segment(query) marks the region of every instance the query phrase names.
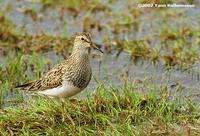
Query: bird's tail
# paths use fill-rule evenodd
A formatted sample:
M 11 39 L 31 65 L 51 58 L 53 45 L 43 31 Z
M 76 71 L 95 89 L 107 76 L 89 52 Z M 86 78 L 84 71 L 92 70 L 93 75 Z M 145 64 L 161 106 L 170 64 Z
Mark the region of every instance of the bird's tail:
M 29 88 L 33 85 L 34 81 L 33 81 L 20 85 L 18 85 L 14 88 L 18 88 L 24 90 L 29 90 Z

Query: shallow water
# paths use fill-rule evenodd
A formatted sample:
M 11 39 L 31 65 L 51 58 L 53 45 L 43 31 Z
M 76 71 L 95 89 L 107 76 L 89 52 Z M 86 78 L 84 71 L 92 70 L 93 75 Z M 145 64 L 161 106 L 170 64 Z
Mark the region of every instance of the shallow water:
M 103 2 L 110 8 L 112 12 L 106 12 L 100 11 L 93 13 L 83 10 L 74 18 L 74 14 L 66 10 L 62 14 L 63 19 L 61 19 L 61 7 L 57 6 L 48 8 L 44 10 L 40 3 L 34 2 L 34 3 L 27 0 L 1 0 L 0 6 L 5 9 L 8 7 L 8 9 L 5 13 L 13 22 L 21 33 L 20 28 L 23 26 L 24 32 L 35 35 L 41 32 L 57 36 L 63 34 L 65 30 L 69 36 L 74 35 L 75 32 L 79 32 L 83 30 L 83 22 L 86 16 L 95 21 L 96 21 L 103 26 L 107 28 L 106 30 L 103 29 L 101 33 L 95 30 L 91 30 L 93 38 L 98 41 L 102 41 L 102 35 L 109 33 L 108 36 L 113 37 L 113 36 L 110 32 L 112 28 L 108 25 L 114 22 L 122 23 L 124 20 L 123 15 L 132 16 L 133 12 L 126 8 L 137 9 L 142 13 L 138 18 L 139 24 L 139 28 L 136 32 L 132 27 L 129 32 L 123 32 L 119 34 L 123 39 L 124 36 L 130 38 L 140 39 L 148 36 L 153 38 L 154 34 L 160 30 L 160 23 L 163 23 L 164 19 L 166 26 L 171 27 L 192 26 L 190 27 L 199 26 L 199 14 L 200 10 L 198 7 L 200 3 L 199 1 L 195 1 L 196 8 L 173 8 L 167 9 L 169 12 L 165 15 L 165 11 L 158 12 L 154 12 L 156 8 L 149 9 L 143 8 L 138 8 L 136 2 L 127 0 L 123 1 L 117 0 L 111 4 L 107 1 Z M 23 13 L 27 10 L 31 10 L 36 13 L 36 14 L 39 19 L 36 21 L 29 15 Z M 169 16 L 166 20 L 163 16 Z M 99 34 L 101 36 L 98 38 Z M 148 14 L 144 13 L 148 12 Z
M 116 59 L 116 54 L 110 55 L 103 55 L 97 52 L 95 53 L 100 55 L 98 56 L 100 57 L 91 59 L 91 64 L 93 72 L 93 77 L 88 86 L 81 94 L 79 94 L 81 98 L 85 98 L 88 93 L 95 93 L 98 83 L 93 79 L 95 78 L 103 84 L 105 84 L 108 88 L 113 87 L 121 88 L 128 79 L 128 83 L 142 82 L 141 93 L 148 93 L 145 91 L 149 91 L 149 86 L 156 85 L 158 89 L 161 86 L 167 86 L 171 91 L 171 95 L 176 94 L 178 84 L 183 87 L 183 94 L 188 97 L 198 102 L 200 97 L 200 86 L 199 81 L 200 70 L 198 69 L 192 72 L 186 71 L 182 72 L 182 71 L 172 69 L 168 71 L 164 66 L 158 65 L 153 65 L 152 63 L 145 61 L 140 61 L 136 64 L 130 61 L 130 56 L 126 53 L 121 53 Z M 52 60 L 52 63 L 55 64 L 61 61 L 60 59 L 61 57 L 52 52 L 45 55 L 48 59 Z M 14 101 L 15 97 L 15 93 L 13 92 L 8 93 L 5 97 L 5 101 Z M 4 105 L 9 105 L 8 103 Z
M 111 38 L 115 36 L 111 31 L 113 29 L 110 24 L 114 22 L 124 22 L 123 15 L 132 16 L 132 13 L 126 8 L 128 7 L 133 9 L 137 8 L 137 4 L 128 0 L 123 2 L 119 0 L 110 4 L 106 0 L 105 2 L 112 11 L 113 12 L 105 12 L 101 11 L 94 13 L 90 13 L 84 10 L 77 15 L 75 18 L 72 12 L 64 11 L 63 16 L 63 20 L 60 19 L 61 17 L 60 7 L 47 8 L 44 12 L 40 3 L 32 3 L 28 1 L 20 0 L 1 0 L 1 8 L 10 7 L 8 11 L 5 13 L 13 22 L 17 26 L 17 31 L 21 32 L 21 26 L 27 34 L 38 35 L 41 31 L 45 33 L 57 36 L 63 35 L 64 32 L 66 36 L 72 36 L 76 32 L 83 31 L 83 21 L 86 16 L 92 19 L 107 29 L 100 31 L 93 29 L 91 31 L 93 41 L 103 45 L 103 40 L 107 37 Z M 167 71 L 165 67 L 160 64 L 155 67 L 151 62 L 145 61 L 140 61 L 136 64 L 130 61 L 130 56 L 123 52 L 116 59 L 116 53 L 101 55 L 96 52 L 101 57 L 90 60 L 92 65 L 94 77 L 109 86 L 121 87 L 124 83 L 125 77 L 128 76 L 128 81 L 131 83 L 140 80 L 146 84 L 150 84 L 154 83 L 158 85 L 166 85 L 172 88 L 177 85 L 181 84 L 184 88 L 184 94 L 191 97 L 197 101 L 199 100 L 200 90 L 199 78 L 200 70 L 200 64 L 197 64 L 193 69 L 192 67 L 193 72 L 184 71 L 184 72 L 174 69 Z M 152 12 L 156 9 L 139 9 L 143 13 L 138 18 L 138 30 L 131 26 L 129 31 L 120 32 L 119 34 L 116 34 L 118 38 L 136 39 L 136 40 L 148 37 L 153 41 L 152 45 L 159 45 L 159 39 L 155 36 L 160 30 L 160 24 L 165 22 L 165 26 L 177 28 L 185 26 L 194 27 L 199 25 L 199 16 L 200 8 L 183 8 L 179 9 L 171 9 L 170 13 L 176 13 L 175 16 L 165 15 L 165 12 Z M 25 15 L 24 11 L 28 9 L 32 9 L 36 12 L 38 17 L 42 19 L 35 21 L 29 15 Z M 60 56 L 58 56 L 54 53 L 50 51 L 46 56 L 56 64 L 59 60 Z M 87 89 L 89 91 L 94 91 L 97 85 L 93 78 Z M 9 94 L 9 96 L 5 96 L 5 99 L 9 99 L 13 94 Z M 0 59 L 0 63 L 5 63 L 2 56 Z M 200 5 L 199 1 L 195 1 L 196 6 Z M 169 16 L 166 21 L 162 16 Z M 85 90 L 80 96 L 85 96 Z
M 139 80 L 146 84 L 147 88 L 149 83 L 150 86 L 152 83 L 157 85 L 158 87 L 162 85 L 167 86 L 170 88 L 172 88 L 177 85 L 182 85 L 184 88 L 184 92 L 185 96 L 189 96 L 191 97 L 195 95 L 200 95 L 200 86 L 199 82 L 200 82 L 199 78 L 200 70 L 198 65 L 196 70 L 191 72 L 187 71 L 183 72 L 178 70 L 173 70 L 173 69 L 168 71 L 164 66 L 158 65 L 156 66 L 149 62 L 139 62 L 135 65 L 134 63 L 129 61 L 130 56 L 125 53 L 121 53 L 117 59 L 116 59 L 115 55 L 108 56 L 104 56 L 102 60 L 100 68 L 97 66 L 99 66 L 98 61 L 93 59 L 92 62 L 93 69 L 94 71 L 94 75 L 98 77 L 100 81 L 108 85 L 109 86 L 121 87 L 124 83 L 124 82 L 123 78 L 126 77 L 126 73 L 128 73 L 128 79 L 130 83 L 134 83 L 134 82 Z M 93 91 L 96 83 L 92 80 L 88 88 Z M 199 98 L 195 98 L 196 101 Z M 108 73 L 110 74 L 105 74 Z

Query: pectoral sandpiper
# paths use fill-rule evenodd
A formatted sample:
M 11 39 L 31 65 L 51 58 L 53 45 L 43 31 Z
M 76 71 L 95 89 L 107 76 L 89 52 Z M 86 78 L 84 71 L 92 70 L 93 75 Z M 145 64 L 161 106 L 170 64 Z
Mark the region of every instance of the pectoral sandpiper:
M 67 59 L 62 62 L 62 63 L 58 64 L 54 67 L 45 75 L 39 79 L 37 80 L 32 81 L 23 85 L 20 85 L 16 87 L 19 88 L 23 90 L 37 92 L 37 93 L 46 95 L 52 97 L 58 97 L 62 99 L 68 97 L 72 96 L 80 92 L 86 88 L 89 83 L 91 79 L 92 72 L 89 60 L 89 53 L 88 51 L 91 47 L 96 49 L 103 53 L 103 51 L 98 48 L 95 44 L 93 44 L 89 35 L 85 33 L 77 33 L 75 37 L 73 49 L 71 56 Z

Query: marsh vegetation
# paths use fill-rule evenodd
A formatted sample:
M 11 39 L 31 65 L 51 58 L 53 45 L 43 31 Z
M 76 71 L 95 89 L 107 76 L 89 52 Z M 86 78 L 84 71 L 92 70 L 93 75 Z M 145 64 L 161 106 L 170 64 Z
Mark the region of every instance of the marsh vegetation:
M 116 0 L 101 1 L 97 0 L 92 1 L 87 0 L 83 1 L 79 0 L 74 1 L 66 0 L 39 0 L 21 1 L 1 0 L 0 5 L 0 106 L 0 135 L 95 135 L 118 135 L 122 134 L 133 135 L 200 135 L 199 97 L 200 59 L 200 22 L 199 9 L 195 8 L 138 8 L 137 3 L 129 0 L 124 1 Z M 16 89 L 15 86 L 40 77 L 56 64 L 67 58 L 71 52 L 74 32 L 85 31 L 91 33 L 93 41 L 106 53 L 102 56 L 95 52 L 91 52 L 93 70 L 94 75 L 89 87 L 79 95 L 66 100 L 64 107 L 55 99 L 51 99 L 41 96 L 33 96 Z M 188 1 L 181 0 L 178 2 L 199 5 L 200 3 L 194 0 Z M 174 3 L 170 0 L 167 0 L 163 3 Z M 142 0 L 138 3 L 146 3 Z

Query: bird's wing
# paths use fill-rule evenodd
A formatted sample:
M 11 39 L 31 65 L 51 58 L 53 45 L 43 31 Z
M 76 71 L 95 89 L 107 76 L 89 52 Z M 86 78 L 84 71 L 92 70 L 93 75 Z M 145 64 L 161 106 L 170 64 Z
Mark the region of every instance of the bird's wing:
M 63 80 L 62 76 L 64 75 L 64 70 L 62 64 L 58 64 L 60 65 L 57 65 L 49 71 L 46 75 L 42 77 L 38 80 L 35 80 L 30 82 L 23 85 L 17 86 L 17 88 L 18 88 L 29 91 L 38 91 L 36 90 L 40 91 L 44 90 L 49 89 L 60 86 L 62 84 Z

